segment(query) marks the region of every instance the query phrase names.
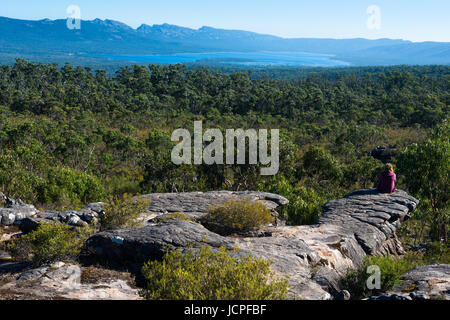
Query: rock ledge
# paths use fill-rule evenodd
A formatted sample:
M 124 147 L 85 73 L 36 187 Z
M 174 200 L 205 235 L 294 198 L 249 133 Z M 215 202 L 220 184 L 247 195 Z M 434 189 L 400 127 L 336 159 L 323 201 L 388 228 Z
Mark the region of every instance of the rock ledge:
M 353 192 L 340 199 L 330 201 L 323 206 L 323 214 L 317 224 L 308 226 L 281 226 L 271 228 L 272 237 L 254 238 L 245 238 L 223 237 L 208 230 L 198 223 L 190 221 L 171 219 L 156 223 L 148 222 L 142 227 L 134 229 L 118 230 L 99 233 L 89 238 L 83 252 L 84 260 L 91 262 L 97 262 L 111 266 L 120 266 L 136 270 L 147 260 L 161 258 L 165 251 L 190 246 L 196 247 L 206 244 L 216 248 L 223 245 L 228 248 L 239 247 L 241 254 L 250 254 L 271 260 L 273 270 L 281 276 L 289 276 L 290 288 L 289 297 L 308 299 L 330 299 L 343 295 L 337 285 L 337 279 L 350 268 L 358 267 L 365 256 L 385 253 L 398 254 L 404 252 L 396 236 L 395 232 L 403 221 L 409 217 L 409 213 L 417 206 L 418 200 L 400 190 L 392 194 L 382 194 L 372 189 L 366 189 Z M 147 219 L 172 212 L 181 212 L 189 216 L 198 217 L 205 213 L 209 205 L 234 197 L 251 196 L 258 201 L 263 201 L 270 209 L 275 210 L 277 206 L 286 204 L 287 200 L 277 195 L 255 192 L 239 192 L 218 191 L 201 193 L 155 194 L 142 196 L 152 200 Z

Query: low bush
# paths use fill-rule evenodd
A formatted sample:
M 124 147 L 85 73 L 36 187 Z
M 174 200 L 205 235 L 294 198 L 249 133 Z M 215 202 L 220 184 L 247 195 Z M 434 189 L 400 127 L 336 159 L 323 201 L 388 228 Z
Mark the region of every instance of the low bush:
M 289 203 L 284 210 L 287 214 L 288 224 L 293 225 L 307 225 L 312 224 L 317 222 L 322 212 L 322 206 L 325 204 L 326 200 L 317 193 L 314 189 L 302 186 L 295 189 L 292 195 L 289 200 Z
M 68 168 L 61 167 L 49 168 L 46 181 L 39 186 L 39 197 L 38 199 L 40 203 L 51 203 L 64 204 L 85 203 L 102 200 L 105 195 L 104 187 L 103 186 L 97 177 L 84 172 Z
M 187 221 L 197 222 L 197 220 L 193 218 L 188 218 L 184 213 L 180 212 L 175 212 L 173 213 L 172 213 L 162 217 L 157 217 L 155 220 L 159 222 L 168 221 L 166 220 L 175 219 Z
M 216 251 L 204 245 L 198 252 L 187 251 L 186 254 L 179 250 L 166 253 L 162 261 L 152 261 L 145 264 L 141 270 L 147 281 L 147 287 L 140 292 L 146 299 L 155 300 L 159 299 L 180 300 L 253 300 L 285 299 L 288 288 L 288 281 L 284 279 L 275 279 L 274 274 L 269 270 L 270 262 L 263 259 L 247 256 L 238 259 L 231 256 L 229 252 L 223 247 Z
M 408 259 L 391 256 L 385 255 L 387 256 L 367 256 L 365 259 L 362 267 L 356 270 L 351 270 L 339 280 L 340 288 L 349 291 L 352 299 L 360 299 L 388 291 L 401 282 L 401 276 L 413 268 L 418 265 L 415 262 Z M 367 285 L 367 280 L 373 274 L 367 272 L 369 266 L 378 266 L 380 270 L 380 289 L 369 289 Z
M 104 206 L 104 212 L 99 215 L 100 227 L 101 230 L 109 230 L 134 227 L 138 225 L 138 221 L 137 220 L 141 213 L 145 212 L 148 208 L 151 201 L 147 199 L 134 199 L 130 194 L 124 194 L 121 196 L 111 196 Z
M 303 165 L 304 175 L 309 176 L 316 176 L 320 180 L 328 180 L 334 183 L 339 183 L 342 179 L 344 174 L 342 165 L 334 156 L 325 149 L 317 146 L 312 146 L 314 147 L 310 147 L 303 157 Z
M 239 198 L 241 199 L 230 200 L 222 204 L 210 208 L 207 214 L 202 219 L 202 223 L 209 229 L 223 235 L 228 235 L 235 232 L 244 231 L 250 231 L 256 229 L 261 226 L 273 222 L 274 220 L 269 209 L 263 204 L 247 198 Z
M 27 260 L 31 258 L 33 262 L 37 266 L 58 261 L 74 260 L 79 254 L 84 242 L 91 233 L 91 229 L 86 227 L 77 230 L 65 224 L 53 223 L 46 223 L 40 225 L 37 230 L 23 236 L 10 244 L 9 249 L 14 257 L 19 260 Z

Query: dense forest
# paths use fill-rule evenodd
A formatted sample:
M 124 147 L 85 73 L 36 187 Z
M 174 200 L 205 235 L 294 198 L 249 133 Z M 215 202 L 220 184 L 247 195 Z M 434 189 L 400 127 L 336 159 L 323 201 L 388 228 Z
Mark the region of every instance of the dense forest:
M 398 179 L 398 187 L 421 199 L 421 206 L 410 223 L 405 226 L 405 234 L 415 246 L 428 241 L 447 241 L 449 207 L 448 203 L 449 145 L 450 66 L 344 68 L 340 69 L 272 69 L 236 72 L 226 68 L 222 70 L 180 65 L 138 65 L 121 67 L 112 77 L 103 70 L 52 64 L 37 64 L 18 59 L 13 66 L 0 66 L 0 192 L 46 208 L 69 208 L 81 206 L 85 203 L 103 200 L 109 195 L 161 192 L 221 190 L 259 190 L 278 193 L 291 200 L 283 213 L 290 224 L 313 223 L 320 214 L 320 207 L 327 201 L 341 196 L 355 189 L 373 187 L 384 164 L 370 155 L 371 150 L 380 145 L 389 147 Z M 258 165 L 174 165 L 169 158 L 174 143 L 170 139 L 173 129 L 185 128 L 193 132 L 193 120 L 203 120 L 203 128 L 256 128 L 280 128 L 280 170 L 276 176 L 260 176 Z

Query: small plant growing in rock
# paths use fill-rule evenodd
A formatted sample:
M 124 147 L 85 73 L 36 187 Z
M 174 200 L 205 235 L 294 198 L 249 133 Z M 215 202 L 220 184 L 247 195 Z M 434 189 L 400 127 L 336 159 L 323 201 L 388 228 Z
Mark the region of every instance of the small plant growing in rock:
M 209 229 L 222 235 L 228 235 L 236 232 L 245 231 L 251 231 L 263 225 L 271 223 L 274 219 L 271 215 L 270 210 L 263 204 L 247 198 L 242 198 L 240 199 L 230 200 L 222 204 L 210 208 L 208 213 L 202 219 L 202 223 Z
M 38 266 L 59 261 L 74 260 L 79 254 L 84 242 L 93 231 L 89 228 L 81 228 L 77 230 L 65 224 L 55 223 L 46 223 L 40 225 L 37 230 L 27 234 L 10 244 L 9 249 L 14 257 L 19 260 L 27 260 L 31 257 L 34 264 Z
M 141 214 L 147 210 L 150 204 L 150 200 L 146 199 L 134 199 L 130 194 L 124 194 L 121 196 L 111 196 L 104 206 L 104 212 L 99 215 L 100 227 L 101 230 L 110 230 L 124 228 L 131 228 L 136 226 L 140 223 L 137 220 Z
M 218 250 L 212 250 L 209 246 L 204 246 L 196 252 L 189 250 L 185 254 L 180 250 L 168 251 L 161 261 L 152 261 L 145 264 L 141 270 L 147 281 L 147 287 L 140 292 L 146 299 L 153 300 L 163 299 L 174 300 L 257 300 L 285 299 L 288 288 L 288 281 L 284 279 L 275 279 L 274 274 L 269 270 L 270 262 L 263 259 L 249 256 L 234 258 L 223 246 Z
M 175 212 L 162 217 L 158 217 L 154 219 L 159 222 L 163 222 L 171 219 L 175 219 L 187 221 L 197 222 L 197 220 L 192 218 L 188 218 L 184 213 L 180 212 Z

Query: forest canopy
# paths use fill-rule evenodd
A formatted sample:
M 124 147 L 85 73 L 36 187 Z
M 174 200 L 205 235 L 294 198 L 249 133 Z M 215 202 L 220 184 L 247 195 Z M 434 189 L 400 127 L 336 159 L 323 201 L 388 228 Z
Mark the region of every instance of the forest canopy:
M 438 126 L 444 127 L 449 114 L 450 94 L 450 66 L 410 66 L 322 69 L 274 69 L 234 72 L 228 69 L 187 68 L 183 65 L 137 65 L 123 67 L 110 77 L 105 70 L 94 70 L 79 66 L 32 63 L 19 59 L 13 66 L 0 66 L 0 191 L 11 197 L 16 197 L 39 206 L 56 208 L 79 206 L 85 203 L 104 200 L 113 195 L 161 192 L 252 189 L 278 193 L 291 200 L 283 213 L 291 224 L 313 223 L 320 214 L 320 208 L 325 202 L 355 189 L 373 187 L 383 163 L 370 156 L 371 150 L 378 145 L 389 146 L 395 167 L 397 154 L 416 144 L 420 145 L 432 136 L 431 131 Z M 280 129 L 280 168 L 277 176 L 261 177 L 258 165 L 174 165 L 169 158 L 174 143 L 169 138 L 176 128 L 185 128 L 192 132 L 194 120 L 202 120 L 204 128 Z M 399 188 L 407 186 L 399 175 Z

